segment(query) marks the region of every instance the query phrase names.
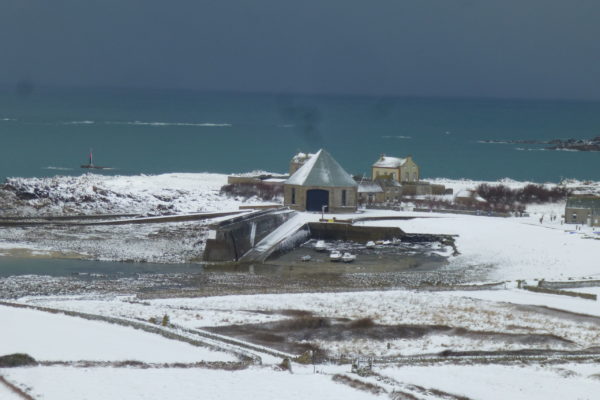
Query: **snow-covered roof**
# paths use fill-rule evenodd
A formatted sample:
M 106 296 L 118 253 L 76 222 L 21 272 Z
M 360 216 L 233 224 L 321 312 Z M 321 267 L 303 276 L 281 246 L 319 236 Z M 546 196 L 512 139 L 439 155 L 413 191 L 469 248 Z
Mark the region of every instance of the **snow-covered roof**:
M 358 193 L 382 193 L 383 191 L 382 187 L 376 182 L 370 181 L 363 181 L 359 183 L 358 189 Z
M 406 163 L 407 159 L 408 158 L 403 158 L 391 157 L 383 155 L 373 164 L 373 167 L 388 168 L 398 168 L 402 166 Z
M 479 202 L 483 203 L 488 202 L 483 198 L 475 191 L 471 189 L 461 189 L 456 193 L 455 198 L 456 199 L 464 199 L 471 198 L 476 201 Z
M 278 183 L 284 182 L 287 180 L 284 178 L 266 178 L 268 179 L 264 179 L 263 182 L 267 182 Z
M 312 153 L 306 153 L 300 152 L 293 156 L 292 161 L 294 163 L 303 163 L 307 161 L 307 160 L 311 158 L 316 154 Z
M 288 179 L 285 184 L 305 186 L 340 187 L 355 187 L 357 184 L 350 174 L 347 173 L 327 151 L 321 149 L 312 157 Z

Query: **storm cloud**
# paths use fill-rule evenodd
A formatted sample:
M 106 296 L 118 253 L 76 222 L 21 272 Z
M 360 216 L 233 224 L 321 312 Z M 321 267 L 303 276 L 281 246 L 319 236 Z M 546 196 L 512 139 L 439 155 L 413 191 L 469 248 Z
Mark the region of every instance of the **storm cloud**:
M 247 1 L 239 0 L 87 0 L 3 0 L 0 4 L 0 83 L 7 85 L 55 85 L 177 88 L 208 90 L 364 94 L 414 96 L 464 96 L 597 99 L 600 95 L 598 76 L 600 69 L 600 2 L 589 0 L 525 0 L 481 1 L 321 0 L 294 1 L 270 0 Z

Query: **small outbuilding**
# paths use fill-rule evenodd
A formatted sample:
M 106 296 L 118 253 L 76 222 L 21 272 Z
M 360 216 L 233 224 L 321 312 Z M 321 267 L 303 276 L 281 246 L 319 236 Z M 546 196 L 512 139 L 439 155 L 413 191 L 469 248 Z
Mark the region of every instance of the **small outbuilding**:
M 379 204 L 385 202 L 385 195 L 384 191 L 382 187 L 378 181 L 373 181 L 364 179 L 359 182 L 358 191 L 358 195 L 360 204 L 363 205 Z
M 327 151 L 322 149 L 307 160 L 303 164 L 284 184 L 284 205 L 299 211 L 325 211 L 331 213 L 355 212 L 357 208 L 357 192 L 358 184 L 337 162 Z
M 590 195 L 573 195 L 568 197 L 565 210 L 565 223 L 580 224 L 585 224 L 591 226 L 600 226 L 600 196 Z

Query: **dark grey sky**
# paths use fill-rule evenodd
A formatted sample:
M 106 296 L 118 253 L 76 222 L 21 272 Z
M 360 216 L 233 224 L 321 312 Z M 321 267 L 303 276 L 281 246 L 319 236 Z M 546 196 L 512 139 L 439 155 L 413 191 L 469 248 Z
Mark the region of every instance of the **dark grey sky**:
M 26 78 L 35 84 L 54 85 L 170 87 L 215 90 L 382 94 L 432 96 L 477 96 L 553 98 L 600 98 L 600 1 L 592 0 L 261 0 L 1 0 L 0 5 L 0 83 L 12 84 Z

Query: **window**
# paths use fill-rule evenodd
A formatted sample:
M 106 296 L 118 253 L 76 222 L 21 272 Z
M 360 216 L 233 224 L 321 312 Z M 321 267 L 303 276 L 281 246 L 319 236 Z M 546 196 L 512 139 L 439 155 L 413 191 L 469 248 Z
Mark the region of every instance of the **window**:
M 291 202 L 292 204 L 296 204 L 296 201 L 295 196 L 296 198 L 295 188 L 292 188 L 291 191 Z
M 342 206 L 346 206 L 346 190 L 342 190 Z

